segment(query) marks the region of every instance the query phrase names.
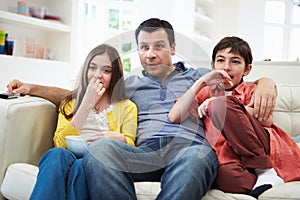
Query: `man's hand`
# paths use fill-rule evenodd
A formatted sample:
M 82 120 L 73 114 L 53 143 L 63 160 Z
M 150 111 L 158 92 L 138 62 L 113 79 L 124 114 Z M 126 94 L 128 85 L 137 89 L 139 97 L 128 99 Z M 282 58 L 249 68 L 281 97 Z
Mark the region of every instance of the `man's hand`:
M 261 122 L 266 120 L 270 118 L 273 113 L 276 102 L 276 98 L 277 94 L 276 86 L 274 81 L 268 78 L 262 78 L 260 79 L 259 79 L 255 90 L 252 96 L 251 100 L 247 106 L 253 107 L 254 108 L 253 112 L 253 116 L 259 120 Z
M 11 81 L 7 86 L 7 92 L 10 93 L 17 94 L 19 93 L 23 95 L 26 95 L 30 93 L 30 84 L 24 83 L 18 80 L 15 79 Z
M 18 80 L 12 80 L 7 86 L 7 92 L 10 93 L 16 94 L 20 93 L 22 95 L 28 95 L 40 97 L 48 100 L 52 102 L 57 106 L 59 106 L 64 97 L 70 93 L 70 90 L 65 89 L 57 87 L 46 86 L 34 84 L 24 83 Z

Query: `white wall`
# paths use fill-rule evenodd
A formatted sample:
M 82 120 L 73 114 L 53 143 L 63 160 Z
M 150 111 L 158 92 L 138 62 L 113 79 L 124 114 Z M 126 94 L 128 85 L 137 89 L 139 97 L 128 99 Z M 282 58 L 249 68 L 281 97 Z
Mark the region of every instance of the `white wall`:
M 214 25 L 212 34 L 214 41 L 209 52 L 211 52 L 213 45 L 223 37 L 229 35 L 235 35 L 243 37 L 251 45 L 255 60 L 262 60 L 257 54 L 262 54 L 263 34 L 263 28 L 262 15 L 264 7 L 264 0 L 214 0 L 216 6 L 212 15 L 214 19 Z M 11 69 L 7 72 L 4 67 L 0 69 L 0 91 L 4 91 L 7 83 L 14 78 L 18 78 L 26 82 L 32 82 L 60 86 L 70 88 L 70 83 L 75 77 L 79 67 L 82 61 L 75 63 L 75 66 L 70 66 L 65 63 L 61 63 L 54 67 L 48 62 L 39 65 L 39 60 L 33 62 L 37 65 L 33 68 L 30 61 L 16 61 L 16 65 L 9 59 L 5 59 L 5 63 L 0 63 L 0 67 L 4 66 Z M 150 0 L 136 0 L 136 5 L 139 7 L 136 20 L 133 27 L 137 27 L 141 22 L 151 17 L 156 17 L 167 20 L 171 22 L 175 31 L 192 40 L 194 25 L 194 6 L 195 0 Z M 278 73 L 271 73 L 273 68 L 273 63 L 259 65 L 262 69 L 261 74 L 278 80 L 288 82 L 295 79 L 290 79 L 290 76 L 297 76 L 294 74 L 299 74 L 299 63 L 292 66 L 286 63 L 274 64 Z M 202 62 L 198 60 L 196 66 L 209 67 L 209 59 Z M 287 76 L 284 72 L 285 69 L 294 70 L 297 72 Z M 185 45 L 184 40 L 178 44 L 178 51 L 185 51 L 180 45 Z M 79 47 L 74 50 L 78 52 L 78 55 L 86 55 L 86 52 L 83 52 Z M 105 27 L 103 24 L 105 17 L 98 20 L 102 22 L 99 26 L 105 31 Z M 256 77 L 255 68 L 259 66 L 255 66 L 252 75 Z M 103 38 L 100 31 L 99 38 Z M 102 4 L 105 0 L 99 0 Z M 82 27 L 77 27 L 78 31 Z
M 253 81 L 263 77 L 267 77 L 273 79 L 276 83 L 277 84 L 283 84 L 300 85 L 300 81 L 299 77 L 300 71 L 300 63 L 296 63 L 276 62 L 271 62 L 273 63 L 265 62 L 253 62 L 253 67 L 250 74 L 246 77 L 245 76 L 245 80 L 251 80 Z
M 6 85 L 13 79 L 18 79 L 24 82 L 44 84 L 45 85 L 49 85 L 58 86 L 66 88 L 71 88 L 72 84 L 71 80 L 72 80 L 75 75 L 72 71 L 72 67 L 68 63 L 55 61 L 49 61 L 37 59 L 28 59 L 19 57 L 15 57 L 12 59 L 2 59 L 0 54 L 1 65 L 0 63 L 1 70 L 0 68 L 1 73 L 0 76 L 1 77 L 0 84 L 0 92 L 6 92 Z M 52 64 L 55 62 L 55 65 Z

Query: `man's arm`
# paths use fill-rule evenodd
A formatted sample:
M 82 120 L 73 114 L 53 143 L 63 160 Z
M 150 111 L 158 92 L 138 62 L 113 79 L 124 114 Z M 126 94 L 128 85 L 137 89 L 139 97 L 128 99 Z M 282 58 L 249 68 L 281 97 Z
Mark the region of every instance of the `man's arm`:
M 7 85 L 8 93 L 19 93 L 23 95 L 28 95 L 40 97 L 48 100 L 52 102 L 56 105 L 58 106 L 61 102 L 65 95 L 67 95 L 70 91 L 66 89 L 60 88 L 59 87 L 45 86 L 34 84 L 24 83 L 18 80 L 13 80 Z
M 250 102 L 247 106 L 253 107 L 254 108 L 253 112 L 253 116 L 259 120 L 260 121 L 264 121 L 269 118 L 272 114 L 276 103 L 277 91 L 275 82 L 271 79 L 267 78 L 261 78 L 255 82 L 257 85 Z

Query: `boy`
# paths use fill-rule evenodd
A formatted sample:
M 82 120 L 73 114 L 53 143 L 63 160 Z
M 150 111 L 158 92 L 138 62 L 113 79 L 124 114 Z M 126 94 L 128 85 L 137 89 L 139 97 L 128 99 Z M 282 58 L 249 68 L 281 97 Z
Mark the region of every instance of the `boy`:
M 243 81 L 243 77 L 248 75 L 252 68 L 252 55 L 251 50 L 247 42 L 237 37 L 225 37 L 214 47 L 212 58 L 212 67 L 214 70 L 196 81 L 194 85 L 178 100 L 169 113 L 169 117 L 170 121 L 178 123 L 182 122 L 191 114 L 197 118 L 197 106 L 200 118 L 204 118 L 206 129 L 206 135 L 209 142 L 216 151 L 220 165 L 215 183 L 217 188 L 225 192 L 251 194 L 251 196 L 258 197 L 263 192 L 271 187 L 281 183 L 300 179 L 300 151 L 295 142 L 282 130 L 273 123 L 272 116 L 267 119 L 260 122 L 253 117 L 253 108 L 245 105 L 248 105 L 256 85 L 254 84 L 247 84 Z M 221 77 L 217 74 L 220 70 L 228 73 L 230 79 Z M 224 79 L 223 84 L 217 84 L 216 80 Z M 285 161 L 292 162 L 291 164 L 285 166 Z M 196 98 L 191 94 L 196 94 Z M 277 152 L 278 148 L 282 149 Z

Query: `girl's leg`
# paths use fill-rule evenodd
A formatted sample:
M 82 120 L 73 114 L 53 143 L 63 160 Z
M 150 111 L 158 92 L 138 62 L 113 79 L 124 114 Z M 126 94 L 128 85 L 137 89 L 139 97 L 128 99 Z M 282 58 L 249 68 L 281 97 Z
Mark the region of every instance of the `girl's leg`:
M 77 159 L 72 166 L 69 173 L 67 185 L 67 199 L 72 200 L 77 200 L 75 199 L 82 200 L 89 200 L 89 197 L 87 183 L 84 169 L 83 164 L 83 159 L 81 158 L 82 159 Z
M 36 183 L 32 193 L 30 199 L 34 200 L 37 199 L 54 200 L 52 199 L 61 200 L 66 200 L 66 183 L 69 171 L 74 162 L 77 158 L 69 151 L 65 149 L 61 148 L 53 148 L 48 151 L 41 159 L 39 163 L 39 171 Z

